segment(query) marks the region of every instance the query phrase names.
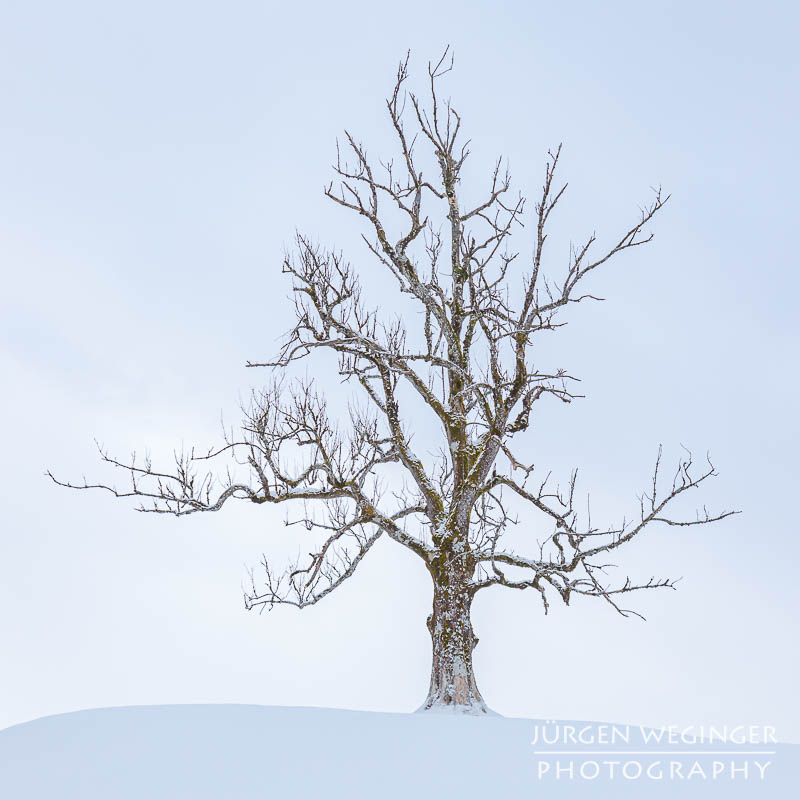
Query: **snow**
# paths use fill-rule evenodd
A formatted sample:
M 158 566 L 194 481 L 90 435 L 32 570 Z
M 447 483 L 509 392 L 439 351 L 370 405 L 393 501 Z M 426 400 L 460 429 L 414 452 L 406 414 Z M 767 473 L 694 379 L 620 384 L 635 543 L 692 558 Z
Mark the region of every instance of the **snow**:
M 244 705 L 179 705 L 97 709 L 47 717 L 0 731 L 0 798 L 11 800 L 123 800 L 130 798 L 153 800 L 228 800 L 268 798 L 495 798 L 767 798 L 774 800 L 798 797 L 800 745 L 777 745 L 763 783 L 754 771 L 747 780 L 696 776 L 690 780 L 628 780 L 621 777 L 572 780 L 538 776 L 539 760 L 531 743 L 538 721 L 453 714 L 390 714 L 327 709 L 268 707 Z

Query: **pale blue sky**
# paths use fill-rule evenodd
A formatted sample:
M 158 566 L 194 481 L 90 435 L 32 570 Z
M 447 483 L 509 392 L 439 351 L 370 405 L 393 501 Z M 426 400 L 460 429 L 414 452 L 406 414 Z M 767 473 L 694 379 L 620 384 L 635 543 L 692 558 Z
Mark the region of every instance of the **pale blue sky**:
M 488 593 L 475 607 L 477 679 L 487 702 L 503 714 L 645 723 L 758 722 L 776 725 L 783 740 L 800 741 L 796 690 L 798 590 L 792 567 L 800 554 L 795 509 L 798 437 L 796 194 L 798 183 L 798 11 L 790 3 L 401 3 L 28 3 L 4 3 L 0 28 L 0 321 L 4 419 L 4 510 L 0 543 L 0 726 L 76 708 L 158 702 L 238 702 L 411 711 L 423 700 L 428 681 L 428 578 L 413 559 L 387 543 L 344 589 L 310 612 L 244 613 L 238 585 L 263 552 L 292 551 L 277 515 L 259 508 L 179 521 L 138 515 L 108 498 L 55 490 L 41 474 L 48 465 L 62 475 L 97 474 L 92 436 L 120 452 L 149 443 L 156 454 L 183 442 L 213 442 L 221 409 L 234 422 L 238 396 L 260 378 L 242 364 L 271 354 L 289 318 L 279 258 L 297 226 L 365 263 L 354 222 L 322 197 L 339 132 L 347 125 L 378 154 L 392 143 L 382 106 L 398 60 L 410 46 L 416 79 L 448 42 L 457 54 L 449 89 L 474 145 L 471 173 L 480 176 L 498 153 L 509 157 L 516 185 L 531 197 L 539 189 L 545 150 L 563 140 L 563 174 L 571 186 L 553 233 L 555 255 L 592 230 L 611 238 L 660 182 L 672 195 L 650 248 L 623 259 L 592 285 L 608 302 L 584 309 L 552 343 L 554 358 L 584 380 L 585 401 L 553 412 L 537 434 L 536 456 L 562 474 L 578 463 L 600 509 L 624 514 L 644 484 L 659 441 L 673 458 L 680 443 L 712 453 L 722 475 L 701 500 L 745 512 L 713 530 L 662 530 L 623 555 L 630 573 L 684 575 L 679 592 L 639 598 L 649 622 L 619 619 L 597 603 L 542 615 L 536 597 Z

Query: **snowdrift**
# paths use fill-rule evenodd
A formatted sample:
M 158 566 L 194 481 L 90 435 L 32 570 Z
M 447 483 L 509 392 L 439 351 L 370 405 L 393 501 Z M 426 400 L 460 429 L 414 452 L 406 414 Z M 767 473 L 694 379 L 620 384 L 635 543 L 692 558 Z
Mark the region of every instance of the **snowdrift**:
M 550 769 L 540 776 L 542 756 L 531 742 L 538 721 L 495 717 L 481 718 L 443 714 L 387 714 L 326 709 L 220 705 L 186 705 L 98 709 L 48 717 L 0 731 L 0 799 L 5 800 L 178 800 L 254 800 L 258 798 L 521 798 L 770 798 L 800 798 L 799 745 L 776 745 L 763 781 L 753 767 L 747 777 L 726 770 L 714 778 L 711 774 L 712 755 L 696 757 L 706 775 L 685 776 L 694 757 L 682 756 L 682 778 L 626 777 L 618 773 L 611 779 L 606 766 L 593 778 L 594 767 L 579 774 L 579 764 L 613 760 L 669 763 L 673 756 L 559 756 L 563 774 L 554 777 L 555 756 L 548 757 Z M 574 766 L 572 780 L 566 766 L 571 760 Z

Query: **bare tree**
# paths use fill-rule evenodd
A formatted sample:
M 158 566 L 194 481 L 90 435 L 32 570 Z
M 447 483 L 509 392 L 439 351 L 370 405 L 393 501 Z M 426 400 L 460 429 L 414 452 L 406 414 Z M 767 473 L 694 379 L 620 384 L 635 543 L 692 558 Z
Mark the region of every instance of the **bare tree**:
M 282 270 L 291 276 L 296 322 L 274 360 L 247 365 L 272 369 L 273 381 L 252 398 L 239 436 L 226 436 L 223 446 L 203 454 L 180 454 L 172 470 L 160 472 L 149 461 L 117 460 L 101 448 L 102 460 L 129 474 L 129 485 L 56 483 L 78 489 L 98 488 L 143 501 L 140 511 L 181 515 L 220 510 L 230 499 L 259 504 L 296 503 L 302 510 L 296 519 L 315 543 L 306 561 L 277 572 L 265 558 L 261 576 L 244 597 L 247 609 L 287 604 L 302 608 L 315 604 L 349 578 L 382 535 L 420 556 L 433 581 L 433 608 L 427 622 L 432 641 L 431 685 L 423 708 L 442 706 L 483 713 L 487 710 L 474 679 L 472 653 L 477 642 L 470 619 L 472 600 L 480 590 L 495 586 L 539 592 L 546 613 L 552 594 L 567 604 L 574 595 L 601 598 L 622 615 L 633 613 L 619 604 L 627 592 L 675 586 L 671 579 L 610 581 L 605 558 L 653 525 L 702 525 L 733 514 L 701 512 L 685 521 L 670 516 L 672 501 L 717 474 L 709 461 L 697 466 L 688 451 L 671 476 L 662 478 L 660 447 L 653 474 L 632 518 L 600 527 L 575 508 L 576 473 L 562 490 L 518 454 L 519 437 L 531 427 L 535 405 L 547 398 L 570 404 L 576 380 L 562 370 L 541 371 L 532 361 L 531 346 L 539 335 L 564 325 L 560 312 L 593 296 L 584 290 L 584 278 L 615 256 L 652 240 L 646 228 L 668 199 L 659 190 L 630 227 L 606 250 L 598 251 L 594 234 L 574 249 L 560 278 L 544 273 L 547 222 L 567 187 L 554 183 L 562 147 L 548 153 L 542 190 L 533 209 L 533 260 L 519 271 L 517 254 L 507 249 L 512 232 L 522 225 L 524 198 L 511 196 L 510 178 L 497 161 L 482 202 L 462 208 L 459 182 L 469 149 L 460 143 L 461 117 L 439 93 L 440 79 L 453 67 L 446 55 L 429 69 L 426 98 L 405 91 L 409 58 L 401 63 L 386 108 L 397 140 L 397 161 L 372 162 L 364 146 L 347 132 L 334 169 L 339 181 L 324 192 L 339 206 L 362 220 L 366 232 L 362 237 L 393 293 L 417 307 L 412 328 L 365 302 L 359 278 L 344 259 L 300 235 Z M 347 426 L 332 421 L 325 398 L 310 381 L 289 380 L 288 368 L 318 351 L 335 354 L 339 375 L 359 388 L 363 405 L 351 405 Z M 545 528 L 524 556 L 504 544 L 504 534 L 518 524 L 514 508 L 523 504 L 540 516 Z M 416 451 L 409 430 L 410 414 L 422 405 L 432 417 L 441 437 L 439 452 Z M 250 480 L 219 479 L 199 469 L 200 462 L 227 454 L 246 465 Z

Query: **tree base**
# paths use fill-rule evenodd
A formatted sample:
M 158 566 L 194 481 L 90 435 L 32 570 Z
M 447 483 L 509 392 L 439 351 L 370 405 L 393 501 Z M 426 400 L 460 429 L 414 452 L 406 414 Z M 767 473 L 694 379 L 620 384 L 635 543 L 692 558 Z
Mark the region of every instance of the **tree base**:
M 476 700 L 468 704 L 448 702 L 438 699 L 428 698 L 424 704 L 417 709 L 415 713 L 434 713 L 463 715 L 484 717 L 488 716 L 497 717 L 502 716 L 490 709 L 483 700 Z

